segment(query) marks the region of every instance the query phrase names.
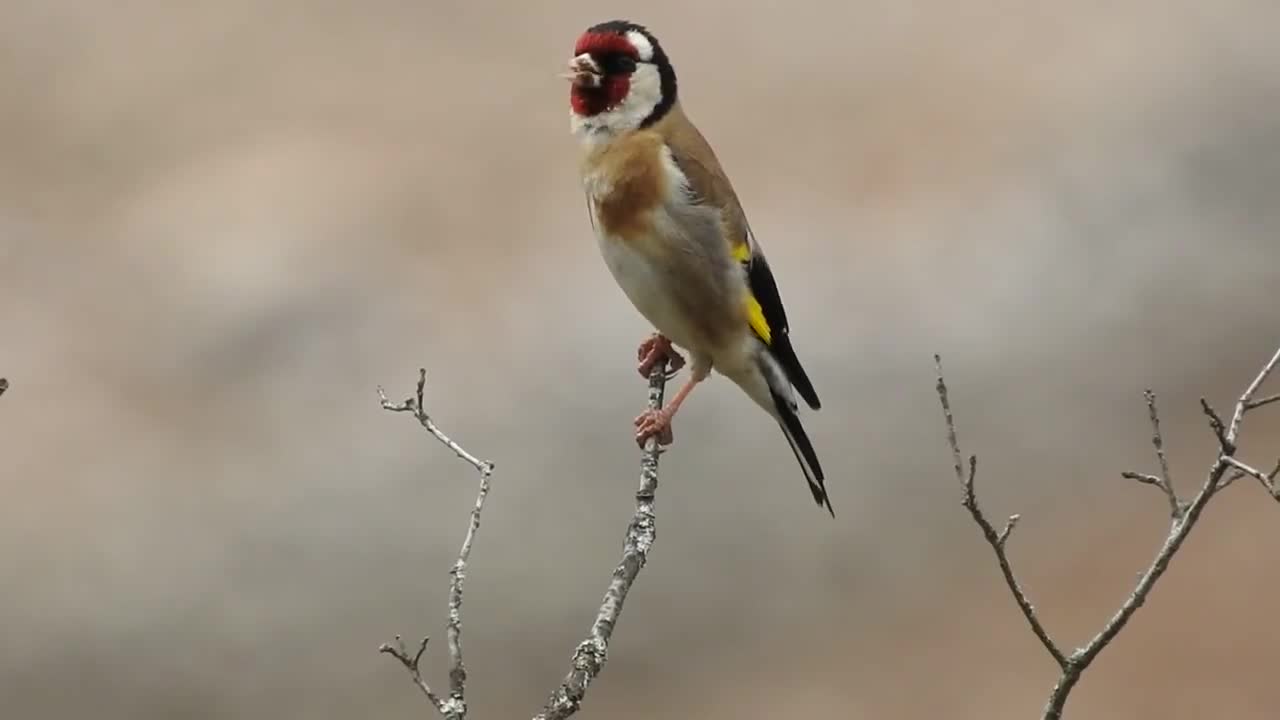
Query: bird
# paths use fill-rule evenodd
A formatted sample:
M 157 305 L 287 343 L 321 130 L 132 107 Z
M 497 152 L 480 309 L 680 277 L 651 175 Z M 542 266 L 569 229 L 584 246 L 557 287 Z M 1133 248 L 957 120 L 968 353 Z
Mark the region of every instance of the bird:
M 642 446 L 653 436 L 661 446 L 673 442 L 672 420 L 694 389 L 714 372 L 731 380 L 777 422 L 803 472 L 814 501 L 834 516 L 820 461 L 799 417 L 798 395 L 814 411 L 822 405 L 792 345 L 788 320 L 773 273 L 729 179 L 710 145 L 687 115 L 678 97 L 676 71 L 659 41 L 645 26 L 626 20 L 613 20 L 588 27 L 577 39 L 564 78 L 570 82 L 570 131 L 581 144 L 580 174 L 592 228 L 607 268 L 633 306 L 657 331 L 640 344 L 637 369 L 645 377 L 659 363 L 673 374 L 686 364 L 676 346 L 688 353 L 689 376 L 664 408 L 647 411 L 635 419 L 635 438 Z

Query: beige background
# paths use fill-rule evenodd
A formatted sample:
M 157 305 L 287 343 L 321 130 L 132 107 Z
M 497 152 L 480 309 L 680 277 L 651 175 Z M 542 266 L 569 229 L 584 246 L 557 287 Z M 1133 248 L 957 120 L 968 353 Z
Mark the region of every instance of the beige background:
M 1025 629 L 956 493 L 933 389 L 931 353 L 946 354 L 964 446 L 982 456 L 984 497 L 993 514 L 1024 513 L 1012 553 L 1054 633 L 1068 645 L 1084 640 L 1116 606 L 1165 533 L 1164 502 L 1151 489 L 1118 480 L 1120 469 L 1152 470 L 1141 388 L 1161 391 L 1176 481 L 1188 491 L 1212 460 L 1213 443 L 1194 402 L 1203 392 L 1224 409 L 1280 341 L 1280 50 L 1274 1 L 966 2 L 683 3 L 335 2 L 101 3 L 0 1 L 0 370 L 14 385 L 0 401 L 0 701 L 6 718 L 409 718 L 428 712 L 401 671 L 373 650 L 395 632 L 442 634 L 446 572 L 474 493 L 473 475 L 404 419 L 377 410 L 375 385 L 407 394 L 420 363 L 431 369 L 430 406 L 447 430 L 500 468 L 473 563 L 466 608 L 475 717 L 527 717 L 562 675 L 615 562 L 638 465 L 629 425 L 644 400 L 632 353 L 646 330 L 599 262 L 578 190 L 561 68 L 581 28 L 623 14 L 650 24 L 677 63 L 686 105 L 727 165 L 779 276 L 799 348 L 826 406 L 806 420 L 829 473 L 836 521 L 814 507 L 780 433 L 723 379 L 698 391 L 677 424 L 678 446 L 664 459 L 657 544 L 584 717 L 1024 718 L 1037 716 L 1055 669 Z M 1244 482 L 1216 503 L 1134 624 L 1086 677 L 1069 706 L 1074 718 L 1275 718 L 1280 508 Z M 1265 466 L 1280 452 L 1280 409 L 1248 425 L 1244 456 Z M 433 678 L 443 683 L 443 645 L 431 653 Z

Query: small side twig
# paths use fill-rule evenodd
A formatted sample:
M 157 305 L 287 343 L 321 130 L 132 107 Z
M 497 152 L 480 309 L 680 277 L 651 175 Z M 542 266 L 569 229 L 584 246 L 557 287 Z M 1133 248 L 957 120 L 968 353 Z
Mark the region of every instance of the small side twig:
M 1174 488 L 1168 462 L 1164 450 L 1164 441 L 1161 429 L 1155 394 L 1151 389 L 1146 389 L 1144 393 L 1153 433 L 1152 442 L 1161 472 L 1159 476 L 1155 476 L 1132 472 L 1122 472 L 1122 477 L 1155 486 L 1163 492 L 1169 502 L 1171 517 L 1178 518 L 1184 513 L 1184 508 Z
M 621 560 L 615 569 L 596 617 L 585 639 L 577 645 L 571 660 L 571 669 L 533 720 L 564 720 L 578 711 L 589 686 L 601 671 L 606 661 L 610 639 L 634 580 L 647 561 L 647 557 L 656 537 L 654 502 L 658 479 L 659 458 L 661 451 L 656 437 L 648 439 L 642 455 L 639 487 L 636 493 L 636 507 L 625 536 Z M 666 364 L 660 362 L 649 374 L 648 409 L 655 410 L 662 408 L 668 370 Z
M 963 471 L 959 444 L 939 355 L 934 355 L 937 376 L 936 390 L 941 402 L 946 423 L 948 440 L 953 456 L 955 473 L 962 486 L 962 505 L 968 510 L 995 554 L 1004 579 L 1018 606 L 1034 633 L 1046 650 L 1064 670 L 1067 666 L 1067 658 L 1052 639 L 1040 620 L 1034 606 L 1017 580 L 1007 556 L 1006 543 L 1020 518 L 1018 514 L 1011 515 L 1002 531 L 998 533 L 982 511 L 978 503 L 975 490 L 977 459 L 974 454 L 969 457 L 967 476 Z
M 1009 566 L 1004 546 L 1018 516 L 1013 516 L 1003 532 L 997 533 L 978 508 L 974 487 L 976 459 L 971 457 L 968 477 L 962 472 L 961 455 L 939 357 L 935 355 L 938 375 L 937 390 L 942 407 L 956 474 L 964 490 L 964 504 L 973 516 L 995 554 L 1010 590 L 1032 629 L 1063 671 L 1051 692 L 1042 714 L 1043 720 L 1060 720 L 1068 697 L 1086 669 L 1123 629 L 1146 599 L 1194 527 L 1211 498 L 1220 490 L 1241 477 L 1255 477 L 1274 498 L 1280 500 L 1275 480 L 1280 473 L 1280 462 L 1272 473 L 1264 474 L 1234 457 L 1242 419 L 1249 410 L 1272 402 L 1273 398 L 1253 399 L 1258 389 L 1280 361 L 1279 349 L 1238 400 L 1228 425 L 1204 398 L 1199 402 L 1219 443 L 1219 453 L 1195 497 L 1184 505 L 1174 491 L 1163 445 L 1154 393 L 1145 393 L 1153 430 L 1153 440 L 1161 475 L 1125 472 L 1123 477 L 1161 488 L 1169 502 L 1172 518 L 1169 533 L 1149 567 L 1142 573 L 1134 589 L 1096 635 L 1088 643 L 1065 656 L 1049 638 Z
M 423 638 L 416 653 L 411 657 L 408 652 L 401 636 L 397 634 L 394 639 L 394 643 L 383 643 L 379 648 L 379 652 L 388 654 L 400 661 L 410 674 L 411 678 L 441 715 L 447 715 L 447 707 L 442 700 L 430 687 L 421 675 L 420 662 L 429 642 L 429 638 Z
M 1232 457 L 1224 457 L 1223 461 L 1235 468 L 1234 473 L 1223 482 L 1223 487 L 1243 477 L 1251 477 L 1258 480 L 1266 491 L 1275 499 L 1280 501 L 1280 490 L 1277 486 L 1275 481 L 1280 472 L 1280 459 L 1271 472 L 1265 474 L 1258 470 Z
M 1241 423 L 1246 412 L 1252 409 L 1274 402 L 1280 398 L 1280 394 L 1274 395 L 1255 402 L 1254 397 L 1268 377 L 1280 363 L 1280 349 L 1278 349 L 1243 393 L 1238 402 L 1227 433 L 1227 438 L 1232 444 L 1236 442 Z
M 1274 402 L 1280 401 L 1280 393 L 1279 393 L 1257 400 L 1251 401 L 1245 405 L 1246 412 L 1259 408 Z
M 409 671 L 412 678 L 442 716 L 450 720 L 461 720 L 466 717 L 467 707 L 465 695 L 467 674 L 464 660 L 462 640 L 462 602 L 467 566 L 486 498 L 490 488 L 490 478 L 495 468 L 494 463 L 477 458 L 451 439 L 438 428 L 425 410 L 423 399 L 426 381 L 426 369 L 420 369 L 415 396 L 397 404 L 390 401 L 380 386 L 378 392 L 382 407 L 391 412 L 410 412 L 428 432 L 462 459 L 475 468 L 480 478 L 477 497 L 469 518 L 469 523 L 457 557 L 450 571 L 451 578 L 448 601 L 448 619 L 446 625 L 450 662 L 448 699 L 442 698 L 433 692 L 421 676 L 419 662 L 428 642 L 427 638 L 423 639 L 415 656 L 410 660 L 398 635 L 395 646 L 385 642 L 378 650 L 396 657 Z
M 426 380 L 426 369 L 420 369 L 415 396 L 398 403 L 391 402 L 387 397 L 381 385 L 377 389 L 382 408 L 394 412 L 410 412 L 430 434 L 482 474 L 491 473 L 494 469 L 493 463 L 477 458 L 447 436 L 437 427 L 425 410 L 423 402 Z
M 1208 418 L 1211 429 L 1219 443 L 1221 449 L 1224 454 L 1232 454 L 1235 450 L 1235 446 L 1229 435 L 1226 427 L 1221 417 L 1203 396 L 1199 401 L 1203 412 Z

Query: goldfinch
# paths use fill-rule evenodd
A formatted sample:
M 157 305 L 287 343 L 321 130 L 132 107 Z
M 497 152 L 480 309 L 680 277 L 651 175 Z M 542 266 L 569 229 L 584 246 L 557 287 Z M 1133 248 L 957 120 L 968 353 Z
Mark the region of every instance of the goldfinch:
M 570 81 L 571 131 L 582 143 L 581 177 L 591 220 L 605 263 L 631 303 L 658 331 L 640 346 L 639 370 L 644 376 L 659 362 L 670 362 L 673 370 L 685 363 L 671 344 L 689 352 L 690 376 L 663 409 L 644 413 L 635 420 L 637 442 L 656 436 L 662 445 L 672 442 L 671 421 L 694 388 L 714 371 L 730 379 L 777 421 L 803 471 L 814 500 L 833 514 L 819 460 L 798 416 L 796 393 L 815 411 L 820 401 L 792 346 L 787 318 L 770 268 L 731 185 L 713 151 L 679 104 L 675 71 L 656 38 L 639 24 L 618 20 L 592 26 L 578 38 L 566 77 Z

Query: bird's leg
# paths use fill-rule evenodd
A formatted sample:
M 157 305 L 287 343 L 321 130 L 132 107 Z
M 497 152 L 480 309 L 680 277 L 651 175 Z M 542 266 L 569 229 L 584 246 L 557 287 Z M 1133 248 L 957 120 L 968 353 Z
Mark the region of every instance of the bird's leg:
M 670 445 L 673 441 L 672 420 L 682 404 L 696 385 L 708 378 L 711 368 L 709 364 L 698 362 L 696 357 L 690 376 L 665 407 L 658 410 L 648 410 L 635 419 L 636 441 L 642 448 L 650 437 L 657 436 L 659 445 Z
M 669 369 L 668 377 L 673 376 L 685 363 L 684 358 L 673 348 L 670 340 L 661 334 L 656 333 L 641 343 L 638 350 L 638 371 L 641 376 L 647 379 L 654 366 L 664 361 L 668 363 Z

